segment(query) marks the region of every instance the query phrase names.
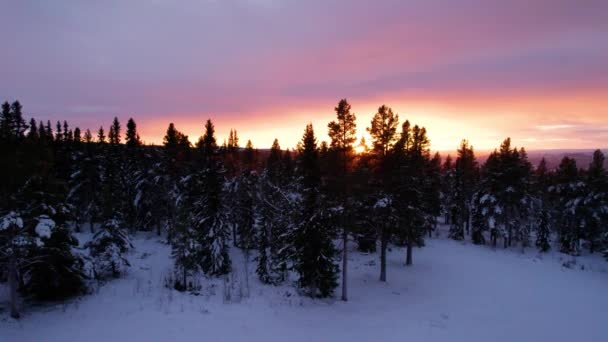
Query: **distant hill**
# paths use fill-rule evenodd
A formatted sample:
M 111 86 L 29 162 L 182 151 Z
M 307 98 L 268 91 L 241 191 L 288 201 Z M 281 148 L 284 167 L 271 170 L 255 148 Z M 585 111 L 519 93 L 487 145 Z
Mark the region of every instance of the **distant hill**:
M 549 149 L 545 150 L 527 150 L 528 156 L 531 163 L 536 167 L 543 157 L 546 159 L 547 164 L 550 169 L 557 167 L 564 156 L 567 156 L 576 160 L 578 167 L 586 169 L 591 162 L 593 153 L 596 149 Z M 475 151 L 479 162 L 483 163 L 491 151 Z M 449 153 L 454 159 L 456 152 L 454 151 L 440 151 L 440 154 L 445 157 Z M 608 154 L 608 149 L 600 149 L 606 154 Z

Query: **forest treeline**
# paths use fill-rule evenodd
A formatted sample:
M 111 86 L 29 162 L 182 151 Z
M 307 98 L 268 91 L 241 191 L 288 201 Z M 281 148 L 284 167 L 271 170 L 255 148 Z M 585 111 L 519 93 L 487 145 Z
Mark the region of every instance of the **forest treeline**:
M 369 148 L 364 140 L 356 142 L 357 121 L 349 103 L 343 98 L 335 108 L 336 118 L 326 126 L 331 141 L 319 143 L 312 125 L 307 125 L 296 150 L 283 150 L 276 139 L 269 152 L 259 153 L 250 140 L 242 148 L 236 130 L 231 130 L 228 140 L 221 145 L 217 142 L 213 123 L 208 119 L 196 144 L 192 145 L 186 135 L 169 123 L 162 147 L 142 145 L 134 119 L 127 122 L 124 138 L 121 123 L 116 117 L 106 133 L 102 127 L 94 133 L 61 123 L 25 121 L 20 102 L 3 103 L 0 124 L 0 280 L 10 285 L 12 317 L 19 317 L 19 299 L 54 300 L 87 292 L 92 281 L 105 281 L 128 272 L 129 263 L 124 254 L 131 249 L 130 235 L 138 231 L 153 231 L 171 244 L 174 269 L 170 285 L 180 291 L 196 290 L 196 276 L 223 277 L 230 273 L 233 263 L 231 249 L 241 249 L 245 267 L 253 260 L 257 266 L 254 272 L 262 283 L 281 284 L 293 278 L 300 291 L 314 297 L 330 297 L 339 286 L 342 300 L 347 300 L 348 243 L 355 244 L 359 251 L 379 254 L 379 281 L 387 281 L 386 254 L 390 244 L 405 246 L 404 265 L 413 264 L 413 248 L 424 246 L 425 238 L 432 236 L 440 219 L 449 225 L 450 238 L 501 247 L 537 248 L 544 253 L 553 247 L 564 253 L 606 252 L 608 245 L 608 181 L 602 151 L 596 150 L 590 165 L 580 168 L 573 159 L 565 157 L 556 169 L 548 169 L 544 159 L 535 167 L 529 162 L 524 148 L 514 148 L 508 138 L 479 166 L 472 146 L 463 139 L 454 157 L 432 154 L 425 128 L 400 119 L 389 107 L 382 105 L 366 128 L 372 139 Z M 81 231 L 92 236 L 84 245 L 74 236 Z

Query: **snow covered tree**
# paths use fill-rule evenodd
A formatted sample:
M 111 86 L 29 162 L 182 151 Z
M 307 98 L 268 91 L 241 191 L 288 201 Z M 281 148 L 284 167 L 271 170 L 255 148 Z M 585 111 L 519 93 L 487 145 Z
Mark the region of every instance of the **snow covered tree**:
M 591 253 L 608 247 L 604 242 L 607 242 L 608 224 L 608 176 L 604 167 L 604 154 L 599 150 L 594 151 L 592 162 L 589 165 L 585 182 L 586 184 L 586 189 L 582 204 L 580 221 L 583 237 L 587 242 Z
M 43 300 L 63 298 L 72 295 L 83 293 L 86 289 L 85 258 L 76 249 L 78 243 L 66 227 L 66 221 L 70 216 L 69 207 L 64 204 L 65 186 L 51 175 L 39 174 L 31 177 L 27 183 L 16 193 L 14 205 L 19 211 L 12 210 L 2 213 L 0 221 L 0 262 L 8 271 L 13 317 L 19 317 L 17 291 L 24 295 Z
M 451 213 L 454 205 L 452 195 L 452 190 L 454 187 L 454 173 L 451 155 L 448 154 L 443 163 L 441 171 L 441 211 L 444 217 L 444 224 L 450 224 Z
M 442 168 L 440 155 L 437 151 L 431 159 L 427 160 L 424 172 L 424 185 L 423 196 L 426 207 L 425 209 L 427 213 L 426 217 L 427 221 L 425 225 L 428 229 L 428 236 L 431 237 L 433 232 L 436 228 L 437 224 L 437 217 L 442 213 L 442 201 L 441 193 L 442 187 L 442 179 L 441 170 Z
M 580 222 L 580 218 L 583 213 L 582 208 L 583 198 L 585 191 L 585 183 L 581 181 L 575 160 L 566 156 L 561 161 L 555 175 L 555 184 L 549 187 L 550 197 L 553 203 L 552 222 L 552 226 L 556 228 L 559 236 L 560 252 L 576 255 L 580 254 L 580 241 L 582 234 Z
M 179 184 L 178 191 L 180 195 L 177 198 L 177 217 L 175 225 L 172 231 L 171 245 L 172 249 L 172 256 L 174 260 L 175 276 L 174 288 L 181 291 L 192 290 L 191 282 L 188 281 L 188 277 L 195 274 L 201 268 L 201 264 L 200 260 L 202 251 L 203 236 L 202 232 L 198 231 L 194 215 L 195 210 L 201 205 L 203 180 L 199 175 L 189 175 L 182 178 Z
M 289 259 L 293 247 L 289 239 L 292 220 L 291 213 L 295 211 L 294 201 L 290 187 L 287 183 L 283 183 L 283 160 L 278 140 L 275 139 L 268 158 L 266 168 L 261 175 L 257 184 L 256 199 L 256 210 L 258 214 L 257 231 L 257 240 L 258 252 L 256 273 L 262 282 L 270 284 L 278 284 L 286 280 Z
M 18 287 L 19 287 L 19 264 L 23 263 L 27 252 L 25 247 L 33 243 L 32 238 L 23 231 L 24 224 L 20 215 L 14 212 L 9 212 L 4 214 L 0 219 L 0 248 L 1 253 L 0 257 L 2 261 L 2 269 L 6 271 L 9 285 L 10 301 L 10 315 L 14 318 L 20 318 Z
M 395 145 L 392 155 L 392 201 L 396 209 L 396 214 L 398 218 L 398 226 L 395 232 L 397 239 L 407 245 L 406 254 L 406 265 L 411 265 L 413 261 L 412 256 L 414 246 L 420 246 L 424 244 L 424 236 L 426 232 L 432 229 L 437 212 L 433 206 L 433 202 L 438 195 L 439 189 L 431 185 L 432 177 L 428 176 L 430 159 L 429 141 L 426 134 L 426 128 L 415 125 L 412 129 L 407 119 L 402 126 L 401 137 Z
M 540 213 L 536 227 L 536 240 L 535 244 L 538 249 L 542 252 L 546 252 L 551 249 L 550 230 L 550 226 L 549 214 L 547 210 L 543 208 Z
M 502 143 L 499 151 L 494 151 L 488 158 L 482 169 L 482 176 L 478 191 L 475 195 L 476 208 L 474 208 L 474 216 L 473 239 L 475 243 L 482 243 L 484 239 L 482 233 L 490 229 L 492 243 L 495 247 L 498 237 L 502 238 L 505 248 L 511 245 L 513 240 L 521 242 L 522 248 L 528 246 L 530 229 L 534 224 L 532 219 L 533 213 L 539 209 L 538 201 L 532 193 L 531 184 L 532 170 L 524 149 L 511 148 L 509 137 Z
M 99 229 L 94 235 L 91 241 L 86 244 L 93 259 L 95 278 L 101 280 L 118 277 L 126 273 L 130 265 L 124 254 L 133 247 L 128 236 L 127 230 L 123 226 L 121 220 L 116 218 L 109 218 L 104 221 Z
M 462 240 L 465 236 L 465 232 L 469 232 L 469 227 L 471 208 L 471 204 L 473 197 L 478 176 L 478 168 L 474 153 L 473 147 L 469 145 L 468 140 L 462 140 L 457 152 L 458 156 L 455 163 L 454 169 L 453 186 L 450 197 L 452 198 L 453 204 L 451 212 L 450 233 L 450 237 L 457 240 Z
M 103 166 L 99 159 L 99 155 L 95 153 L 93 146 L 87 145 L 84 151 L 78 152 L 74 155 L 74 162 L 72 165 L 72 171 L 68 180 L 68 184 L 70 189 L 66 200 L 75 208 L 73 212 L 77 230 L 80 230 L 81 225 L 85 222 L 89 223 L 90 230 L 93 231 L 94 224 L 101 215 L 102 198 L 98 189 L 102 187 L 102 181 L 104 172 Z
M 205 133 L 201 138 L 199 147 L 202 153 L 204 165 L 203 174 L 204 183 L 203 192 L 203 198 L 200 199 L 201 205 L 194 213 L 197 231 L 201 233 L 203 237 L 202 242 L 202 268 L 205 273 L 213 275 L 221 275 L 229 273 L 232 265 L 228 254 L 228 246 L 227 242 L 229 235 L 229 228 L 224 207 L 222 201 L 222 196 L 223 184 L 222 173 L 223 169 L 221 163 L 217 158 L 217 145 L 215 142 L 214 127 L 211 121 L 207 120 L 205 127 Z
M 311 296 L 316 297 L 324 297 L 331 296 L 337 284 L 337 276 L 338 268 L 334 261 L 336 251 L 332 241 L 333 233 L 327 223 L 330 215 L 324 208 L 323 198 L 319 191 L 320 181 L 319 158 L 317 144 L 312 124 L 308 124 L 306 128 L 301 142 L 299 146 L 298 162 L 299 184 L 301 191 L 301 200 L 300 208 L 296 215 L 296 221 L 293 233 L 293 244 L 294 248 L 292 258 L 293 268 L 299 275 L 298 286 Z

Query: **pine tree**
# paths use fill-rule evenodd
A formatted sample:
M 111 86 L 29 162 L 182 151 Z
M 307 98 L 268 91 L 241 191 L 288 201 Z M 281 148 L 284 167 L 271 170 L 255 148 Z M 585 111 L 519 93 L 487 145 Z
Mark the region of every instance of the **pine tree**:
M 106 142 L 106 139 L 103 127 L 101 125 L 100 127 L 97 134 L 97 139 L 98 143 L 103 144 Z
M 409 121 L 405 121 L 402 127 L 401 137 L 395 145 L 392 157 L 393 163 L 392 201 L 396 208 L 396 213 L 398 221 L 397 236 L 407 245 L 406 254 L 406 265 L 411 265 L 413 261 L 412 256 L 414 246 L 423 246 L 424 234 L 433 227 L 436 213 L 433 209 L 432 204 L 434 198 L 438 196 L 438 189 L 430 186 L 431 178 L 428 174 L 430 162 L 429 141 L 426 134 L 426 128 L 415 125 L 411 129 Z
M 2 105 L 2 112 L 0 116 L 0 140 L 15 142 L 24 138 L 24 134 L 27 130 L 28 126 L 25 122 L 22 112 L 22 105 L 17 101 L 16 101 L 11 104 L 5 101 Z
M 454 182 L 452 190 L 453 205 L 451 216 L 450 237 L 457 240 L 463 240 L 466 232 L 468 233 L 469 227 L 471 208 L 471 203 L 473 198 L 475 187 L 478 177 L 478 168 L 474 153 L 473 147 L 469 145 L 467 140 L 462 140 L 457 152 L 459 153 L 455 163 L 454 172 Z
M 424 186 L 425 190 L 423 191 L 424 203 L 426 204 L 427 218 L 428 222 L 424 225 L 428 227 L 428 235 L 430 238 L 437 225 L 437 218 L 441 213 L 441 167 L 442 169 L 440 152 L 436 152 L 431 159 L 426 162 L 426 166 L 424 172 L 425 176 L 424 181 Z
M 31 142 L 37 142 L 37 141 L 40 137 L 39 133 L 38 132 L 38 128 L 36 122 L 36 121 L 33 117 L 30 121 L 30 126 L 29 124 L 30 129 L 29 130 L 26 137 Z
M 89 129 L 87 129 L 84 135 L 84 141 L 88 144 L 90 144 L 93 140 L 91 132 Z
M 536 233 L 536 240 L 535 245 L 541 252 L 545 252 L 549 251 L 551 247 L 550 242 L 550 238 L 549 215 L 546 209 L 542 209 L 538 219 Z
M 306 128 L 301 142 L 298 157 L 299 184 L 302 195 L 300 209 L 297 214 L 296 225 L 292 239 L 294 248 L 292 258 L 293 268 L 299 275 L 298 286 L 311 296 L 316 297 L 326 297 L 332 295 L 337 283 L 337 276 L 338 268 L 334 261 L 336 251 L 332 241 L 332 233 L 330 228 L 327 224 L 328 220 L 328 214 L 324 209 L 323 199 L 319 192 L 320 182 L 319 154 L 313 128 L 310 123 Z
M 128 121 L 127 125 L 126 140 L 126 145 L 129 147 L 136 147 L 141 145 L 141 141 L 138 133 L 137 132 L 136 123 L 131 117 Z
M 202 167 L 181 180 L 183 187 L 179 208 L 180 216 L 180 225 L 185 225 L 194 232 L 198 261 L 203 272 L 212 276 L 224 275 L 230 272 L 231 268 L 227 242 L 229 235 L 228 221 L 222 201 L 222 170 L 221 163 L 217 158 L 218 148 L 216 142 L 214 127 L 210 119 L 206 121 L 204 135 L 200 137 L 197 146 Z
M 62 130 L 62 126 L 60 122 L 61 121 L 57 121 L 56 125 L 55 140 L 57 143 L 61 143 L 64 139 L 64 135 Z
M 13 120 L 11 109 L 9 102 L 7 101 L 2 104 L 2 112 L 0 118 L 0 139 L 3 141 L 9 141 L 12 136 L 11 128 Z
M 372 153 L 374 158 L 373 175 L 374 182 L 377 186 L 375 196 L 377 199 L 375 207 L 381 210 L 375 210 L 374 213 L 386 214 L 393 213 L 391 193 L 391 188 L 390 161 L 389 154 L 397 138 L 398 115 L 394 114 L 391 109 L 384 105 L 382 105 L 372 119 L 370 127 L 366 129 L 370 134 L 372 138 Z M 392 235 L 391 225 L 387 224 L 388 220 L 375 221 L 379 224 L 379 233 L 381 250 L 380 257 L 380 281 L 386 281 L 386 250 L 390 239 Z
M 608 176 L 604 164 L 604 155 L 599 149 L 593 152 L 593 159 L 589 166 L 586 179 L 586 189 L 579 222 L 584 236 L 588 243 L 590 252 L 592 253 L 601 249 L 608 247 L 604 242 L 608 242 L 608 211 Z
M 257 163 L 254 149 L 251 140 L 248 140 L 247 143 L 243 152 L 243 166 L 245 170 L 254 170 L 256 167 L 256 163 Z
M 524 149 L 511 148 L 509 137 L 502 142 L 499 151 L 495 150 L 488 158 L 482 169 L 482 174 L 479 189 L 474 197 L 476 206 L 473 211 L 479 216 L 474 219 L 473 234 L 474 243 L 483 243 L 484 239 L 483 234 L 484 230 L 490 230 L 492 243 L 495 247 L 498 237 L 502 238 L 505 248 L 512 245 L 512 241 L 520 241 L 522 248 L 528 246 L 530 229 L 535 223 L 531 220 L 532 214 L 540 209 L 538 205 L 538 200 L 532 192 L 532 169 Z
M 441 202 L 442 212 L 444 216 L 444 224 L 450 224 L 451 214 L 454 209 L 453 189 L 454 187 L 454 172 L 453 168 L 451 155 L 448 154 L 442 166 L 441 185 Z
M 8 270 L 11 299 L 11 315 L 18 319 L 18 290 L 22 295 L 42 300 L 53 300 L 83 293 L 86 288 L 84 267 L 85 259 L 74 249 L 78 244 L 65 225 L 70 216 L 69 206 L 64 203 L 65 189 L 62 183 L 45 170 L 39 170 L 37 174 L 33 174 L 28 181 L 15 195 L 14 207 L 20 211 L 4 211 L 0 217 L 0 259 L 8 260 Z
M 334 160 L 334 170 L 333 177 L 336 187 L 340 189 L 338 193 L 337 199 L 340 216 L 338 220 L 340 224 L 342 232 L 342 291 L 341 298 L 344 302 L 348 300 L 347 291 L 348 230 L 347 214 L 350 210 L 351 197 L 350 199 L 349 175 L 354 154 L 353 145 L 356 140 L 356 117 L 354 113 L 351 113 L 351 107 L 346 99 L 342 99 L 335 108 L 336 116 L 336 121 L 331 121 L 328 125 L 329 130 L 328 134 L 331 140 L 331 148 L 335 153 L 338 158 Z
M 94 222 L 101 216 L 102 198 L 98 189 L 102 188 L 104 171 L 99 156 L 89 147 L 83 152 L 75 155 L 75 159 L 68 182 L 70 189 L 67 196 L 67 201 L 74 207 L 74 217 L 77 231 L 80 231 L 80 227 L 84 222 L 88 222 L 92 233 L 93 231 Z
M 50 141 L 54 141 L 53 131 L 52 129 L 50 120 L 47 120 L 47 123 L 45 128 L 47 137 L 49 140 Z
M 266 168 L 259 178 L 257 186 L 256 197 L 257 227 L 257 239 L 258 252 L 256 273 L 261 281 L 268 284 L 279 284 L 285 280 L 288 267 L 288 259 L 292 252 L 292 245 L 288 239 L 291 222 L 290 213 L 294 211 L 293 199 L 286 194 L 290 189 L 289 182 L 285 182 L 284 167 L 279 142 L 275 138 L 266 164 Z
M 76 127 L 74 130 L 73 139 L 74 143 L 78 144 L 81 143 L 82 140 L 81 131 L 79 127 Z
M 121 219 L 115 217 L 104 220 L 101 227 L 94 235 L 91 241 L 87 245 L 94 260 L 94 266 L 95 278 L 101 280 L 118 277 L 126 273 L 130 265 L 124 254 L 133 247 L 131 243 L 125 228 L 122 224 Z
M 111 126 L 108 135 L 109 143 L 112 145 L 116 145 L 120 144 L 121 140 L 121 127 L 117 117 L 115 117 Z
M 583 234 L 580 230 L 579 219 L 582 214 L 582 197 L 585 191 L 585 185 L 580 179 L 579 172 L 575 160 L 566 156 L 561 161 L 555 175 L 555 184 L 549 187 L 550 198 L 553 203 L 553 211 L 551 215 L 552 221 L 552 226 L 557 228 L 561 252 L 576 255 L 580 254 L 580 240 Z
M 64 120 L 63 125 L 63 141 L 67 143 L 71 143 L 73 136 L 71 136 L 69 126 L 66 120 Z

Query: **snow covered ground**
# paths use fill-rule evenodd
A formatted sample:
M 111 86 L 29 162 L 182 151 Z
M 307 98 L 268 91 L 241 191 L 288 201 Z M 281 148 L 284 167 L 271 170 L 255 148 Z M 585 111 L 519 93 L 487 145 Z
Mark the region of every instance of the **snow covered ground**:
M 249 298 L 240 298 L 243 281 L 237 282 L 231 292 L 232 302 L 224 303 L 224 287 L 221 281 L 203 282 L 200 295 L 186 294 L 164 288 L 164 280 L 171 268 L 168 246 L 161 244 L 155 236 L 143 234 L 134 239 L 135 250 L 130 257 L 132 267 L 129 276 L 103 285 L 93 294 L 63 304 L 28 307 L 21 321 L 9 319 L 6 310 L 0 312 L 0 341 L 49 341 L 389 341 L 608 341 L 608 263 L 598 256 L 578 257 L 570 269 L 561 265 L 574 258 L 557 253 L 541 255 L 531 249 L 523 255 L 520 251 L 496 249 L 440 238 L 429 239 L 426 247 L 414 250 L 414 266 L 406 268 L 404 264 L 405 250 L 394 247 L 388 256 L 388 283 L 378 283 L 378 256 L 352 252 L 349 265 L 350 301 L 346 303 L 335 300 L 314 300 L 300 297 L 292 286 L 273 287 L 261 285 L 254 274 L 255 265 L 250 266 L 251 293 Z M 235 260 L 234 264 L 242 278 L 242 262 Z M 0 296 L 6 296 L 5 289 L 0 289 Z

